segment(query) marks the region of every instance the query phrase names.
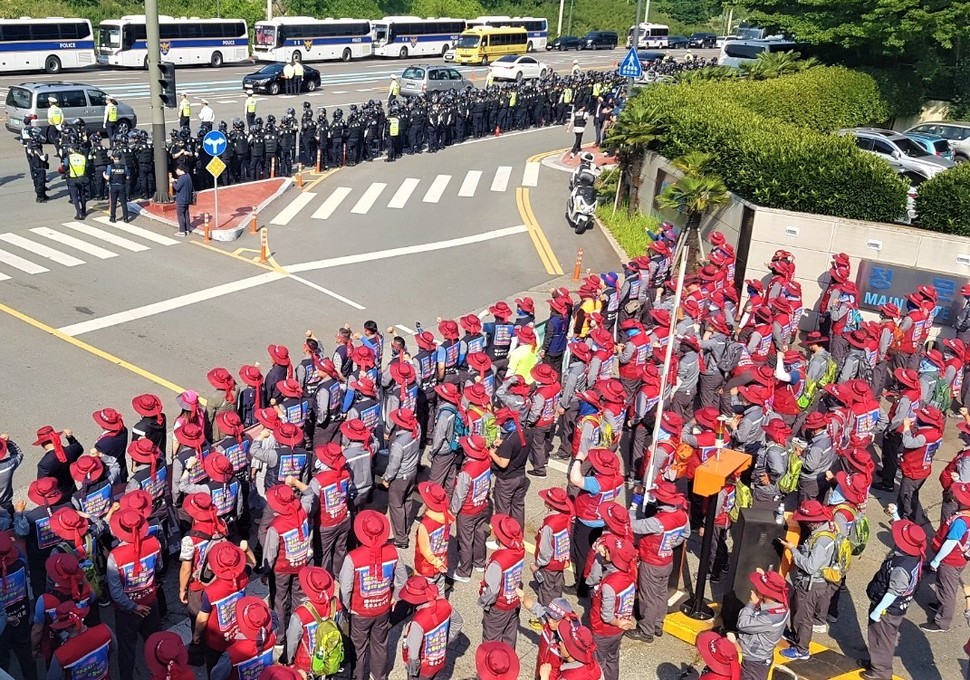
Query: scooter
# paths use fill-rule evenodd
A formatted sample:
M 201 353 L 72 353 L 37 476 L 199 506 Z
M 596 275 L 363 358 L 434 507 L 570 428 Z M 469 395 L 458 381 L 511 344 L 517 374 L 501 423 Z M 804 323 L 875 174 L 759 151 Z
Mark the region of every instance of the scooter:
M 599 173 L 598 169 L 594 166 L 594 158 L 592 154 L 588 152 L 583 152 L 580 156 L 581 163 L 573 172 L 570 178 L 569 186 L 570 192 L 578 185 L 593 186 Z
M 565 216 L 570 225 L 574 230 L 576 234 L 581 234 L 592 227 L 594 214 L 596 206 L 596 192 L 593 186 L 581 184 L 573 188 L 567 201 Z

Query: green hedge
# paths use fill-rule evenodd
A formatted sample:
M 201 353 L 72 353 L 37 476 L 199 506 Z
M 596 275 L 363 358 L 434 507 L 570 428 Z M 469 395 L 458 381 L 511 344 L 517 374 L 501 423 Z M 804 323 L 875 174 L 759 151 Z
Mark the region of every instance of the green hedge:
M 937 175 L 920 186 L 916 199 L 916 210 L 920 227 L 925 229 L 963 236 L 970 236 L 970 163 L 962 163 Z
M 850 139 L 828 134 L 833 128 L 863 124 L 880 107 L 878 93 L 874 105 L 864 100 L 876 87 L 870 78 L 839 68 L 819 68 L 769 81 L 697 82 L 647 88 L 639 95 L 658 110 L 664 137 L 656 146 L 665 157 L 676 158 L 696 149 L 712 154 L 711 172 L 722 177 L 731 190 L 754 203 L 768 207 L 872 221 L 893 221 L 905 212 L 906 185 L 883 160 L 858 150 Z M 842 86 L 848 88 L 842 103 L 837 105 Z M 826 83 L 832 83 L 832 91 L 826 91 Z
M 621 203 L 615 212 L 612 202 L 600 204 L 597 208 L 597 216 L 614 237 L 622 249 L 630 258 L 643 254 L 653 240 L 647 232 L 659 232 L 660 219 L 652 214 L 635 211 L 631 213 L 626 203 Z

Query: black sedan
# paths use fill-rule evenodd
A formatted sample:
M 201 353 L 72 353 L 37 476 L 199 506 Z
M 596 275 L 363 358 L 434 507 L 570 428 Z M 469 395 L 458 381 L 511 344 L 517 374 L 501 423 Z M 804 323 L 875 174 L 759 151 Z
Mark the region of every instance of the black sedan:
M 668 36 L 668 47 L 671 49 L 685 49 L 689 47 L 689 39 L 684 36 Z
M 563 51 L 572 49 L 577 50 L 582 50 L 583 42 L 580 38 L 573 36 L 560 36 L 547 43 L 546 50 L 556 50 Z
M 269 63 L 255 72 L 245 75 L 242 80 L 242 90 L 252 89 L 256 92 L 262 92 L 274 95 L 285 90 L 285 80 L 282 76 L 285 64 L 279 63 Z M 301 84 L 301 92 L 313 92 L 321 86 L 321 73 L 316 69 L 305 64 L 303 68 L 304 72 Z

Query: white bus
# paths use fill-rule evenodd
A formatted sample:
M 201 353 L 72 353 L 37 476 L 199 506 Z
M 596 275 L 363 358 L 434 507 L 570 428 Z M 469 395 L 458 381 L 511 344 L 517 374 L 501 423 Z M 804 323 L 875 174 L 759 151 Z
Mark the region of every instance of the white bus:
M 527 51 L 545 50 L 548 37 L 548 23 L 546 18 L 526 17 L 492 16 L 481 16 L 467 22 L 468 28 L 480 27 L 511 27 L 524 28 L 528 33 Z
M 23 17 L 18 19 L 0 19 L 0 72 L 14 71 L 41 70 L 54 74 L 66 68 L 78 68 L 95 64 L 95 44 L 91 25 L 88 20 L 62 17 L 36 18 Z
M 286 62 L 292 59 L 309 62 L 332 59 L 351 60 L 371 55 L 371 25 L 369 21 L 349 18 L 333 19 L 321 19 L 301 16 L 297 17 L 282 17 L 256 23 L 253 50 L 256 61 Z
M 639 23 L 638 48 L 666 49 L 668 46 L 669 27 L 667 25 L 648 23 Z M 633 38 L 633 34 L 637 27 L 635 26 L 629 30 L 626 46 L 630 48 Z
M 409 56 L 437 55 L 442 57 L 458 40 L 461 34 L 467 27 L 464 19 L 440 18 L 423 19 L 411 16 L 392 16 L 371 22 L 372 26 L 373 52 L 374 56 L 407 58 Z
M 160 16 L 159 21 L 161 60 L 179 65 L 208 64 L 213 67 L 219 67 L 226 63 L 236 63 L 246 61 L 249 57 L 249 41 L 247 23 L 241 19 L 208 19 Z M 145 15 L 127 15 L 118 20 L 105 20 L 99 26 L 98 63 L 108 65 L 139 68 L 147 68 L 147 47 Z
M 738 68 L 747 63 L 754 63 L 761 53 L 794 52 L 800 56 L 805 56 L 806 45 L 779 37 L 774 37 L 769 39 L 747 40 L 728 40 L 722 45 L 718 65 Z

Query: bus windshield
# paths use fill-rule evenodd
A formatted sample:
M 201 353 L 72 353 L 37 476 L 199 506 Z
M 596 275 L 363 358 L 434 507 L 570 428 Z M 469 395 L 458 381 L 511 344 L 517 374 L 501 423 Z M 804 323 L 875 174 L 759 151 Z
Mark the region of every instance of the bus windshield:
M 461 35 L 456 48 L 475 48 L 479 46 L 482 37 L 478 35 Z
M 121 30 L 120 26 L 111 26 L 101 25 L 99 28 L 99 46 L 107 48 L 117 48 L 121 47 Z
M 255 29 L 255 42 L 256 46 L 265 47 L 274 47 L 276 44 L 276 27 L 271 25 L 257 25 Z
M 383 42 L 387 41 L 389 32 L 387 24 L 374 24 L 373 28 L 374 32 L 374 40 L 377 42 Z

